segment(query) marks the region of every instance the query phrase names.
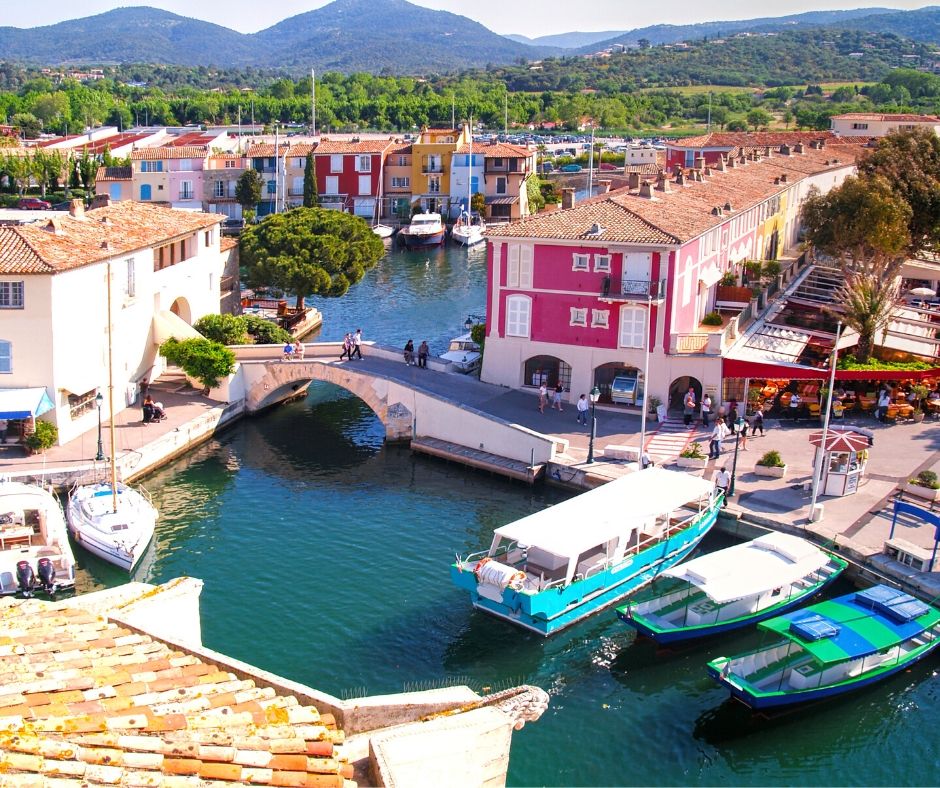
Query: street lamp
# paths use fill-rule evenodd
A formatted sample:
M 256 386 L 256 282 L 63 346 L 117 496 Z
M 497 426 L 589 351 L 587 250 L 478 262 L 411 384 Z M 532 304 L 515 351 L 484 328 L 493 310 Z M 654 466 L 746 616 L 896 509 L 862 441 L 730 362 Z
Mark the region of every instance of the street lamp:
M 741 433 L 744 428 L 746 423 L 743 417 L 739 417 L 733 424 L 733 429 L 735 436 L 735 442 L 732 469 L 730 483 L 727 494 L 728 498 L 735 494 L 736 464 L 738 456 L 738 452 Z
M 601 393 L 598 387 L 594 386 L 589 395 L 591 406 L 591 415 L 592 423 L 589 444 L 587 463 L 594 463 L 594 442 L 596 435 L 596 405 Z
M 103 397 L 99 390 L 94 399 L 97 408 L 98 416 L 97 452 L 95 459 L 97 461 L 104 461 L 105 457 L 103 452 L 101 412 L 103 401 Z

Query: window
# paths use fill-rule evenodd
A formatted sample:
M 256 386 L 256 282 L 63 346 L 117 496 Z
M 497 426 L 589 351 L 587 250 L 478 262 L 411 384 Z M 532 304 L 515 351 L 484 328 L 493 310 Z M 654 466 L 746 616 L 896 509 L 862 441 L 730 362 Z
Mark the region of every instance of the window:
M 623 307 L 620 314 L 620 332 L 619 343 L 620 347 L 641 348 L 645 347 L 644 336 L 646 322 L 644 309 L 635 307 Z
M 12 343 L 8 341 L 0 340 L 0 373 L 12 374 Z
M 330 155 L 330 172 L 339 173 L 343 171 L 343 155 Z
M 594 271 L 608 273 L 611 271 L 611 259 L 610 255 L 595 255 L 594 260 Z
M 236 166 L 236 161 L 234 160 L 225 160 L 224 163 L 224 168 L 235 168 Z
M 514 295 L 507 298 L 507 307 L 506 332 L 507 336 L 528 337 L 530 328 L 531 301 L 527 296 Z
M 371 164 L 372 160 L 370 155 L 361 155 L 357 157 L 356 169 L 357 171 L 366 173 L 371 172 Z
M 192 161 L 191 159 L 180 159 L 180 171 L 193 171 Z
M 163 168 L 163 162 L 159 160 L 155 161 L 142 160 L 141 163 L 140 172 L 144 173 L 151 172 L 162 172 Z
M 24 281 L 15 281 L 13 282 L 0 282 L 0 308 L 5 309 L 24 309 Z
M 868 130 L 868 123 L 852 123 L 852 130 Z
M 225 196 L 225 186 L 224 181 L 220 180 L 216 180 L 214 184 L 213 189 L 213 196 L 217 198 L 221 198 Z
M 391 182 L 392 188 L 408 188 L 410 185 L 410 177 L 392 177 Z
M 299 157 L 294 159 L 294 169 L 305 169 L 305 159 Z
M 371 175 L 360 175 L 358 179 L 358 191 L 359 195 L 370 195 L 372 192 L 372 182 Z
M 213 231 L 209 230 L 204 232 L 204 246 L 209 248 L 212 244 L 213 240 Z
M 603 310 L 593 309 L 591 319 L 591 327 L 596 328 L 603 328 L 605 329 L 609 327 L 609 310 Z
M 147 201 L 151 200 L 152 196 L 152 188 L 150 184 L 142 184 L 140 187 L 140 201 Z
M 70 413 L 70 418 L 74 420 L 79 418 L 86 413 L 95 409 L 97 404 L 95 398 L 99 389 L 93 389 L 83 394 L 75 394 L 68 392 L 66 397 Z
M 266 184 L 266 188 L 267 194 L 276 194 L 276 180 L 268 180 Z
M 398 166 L 409 166 L 408 156 L 403 155 L 398 155 Z
M 508 248 L 507 283 L 507 287 L 514 288 L 531 288 L 533 284 L 533 247 L 516 244 L 511 244 Z
M 504 177 L 497 177 L 496 182 L 496 194 L 507 194 L 507 179 Z
M 590 255 L 586 254 L 573 254 L 572 271 L 588 271 L 589 267 Z
M 136 297 L 136 266 L 134 258 L 128 258 L 127 263 L 126 296 L 127 298 L 132 299 Z
M 439 176 L 428 176 L 428 192 L 433 194 L 440 193 L 441 189 L 441 180 Z
M 325 181 L 325 194 L 334 195 L 339 194 L 339 189 L 338 176 L 326 176 Z
M 570 318 L 569 325 L 574 326 L 587 326 L 587 308 L 570 307 Z
M 193 181 L 180 181 L 180 200 L 192 200 L 194 196 L 193 187 Z
M 493 158 L 493 169 L 504 169 L 504 163 L 502 158 Z

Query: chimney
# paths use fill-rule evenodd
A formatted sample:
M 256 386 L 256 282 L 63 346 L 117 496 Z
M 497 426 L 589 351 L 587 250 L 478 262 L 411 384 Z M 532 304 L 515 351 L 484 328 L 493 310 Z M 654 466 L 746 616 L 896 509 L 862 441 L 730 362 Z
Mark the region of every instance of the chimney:
M 727 168 L 730 169 L 735 167 L 736 165 L 736 161 L 734 157 L 733 156 L 729 156 L 727 162 Z
M 69 206 L 69 215 L 74 218 L 79 219 L 83 218 L 85 213 L 83 200 L 76 198 L 70 201 Z
M 705 167 L 705 158 L 701 155 L 697 155 L 694 160 L 694 168 L 697 170 L 703 170 Z
M 779 176 L 774 178 L 774 183 L 775 185 L 779 185 L 781 181 L 780 177 Z
M 641 179 L 639 173 L 635 172 L 630 172 L 628 176 L 628 188 L 632 190 L 633 189 L 637 189 L 640 187 Z
M 782 183 L 787 183 L 788 181 L 788 175 L 785 173 L 781 175 L 779 179 L 781 184 Z
M 799 142 L 794 145 L 793 150 L 794 154 L 800 154 L 800 155 L 804 154 L 805 149 L 802 142 Z
M 691 170 L 691 180 L 695 182 L 702 182 L 704 179 L 701 171 L 697 169 Z
M 574 207 L 576 201 L 574 188 L 562 188 L 562 209 L 569 209 Z
M 685 175 L 681 169 L 680 169 L 676 175 L 675 180 L 676 185 L 683 186 L 687 185 L 687 181 Z
M 716 206 L 711 210 L 711 214 L 717 216 L 721 217 L 723 214 L 722 207 L 720 206 Z
M 715 171 L 720 172 L 726 172 L 726 164 L 725 159 L 722 155 L 718 161 L 714 168 Z
M 100 250 L 110 252 L 112 249 L 112 245 L 107 239 L 101 242 L 100 246 Z
M 738 159 L 738 163 L 742 165 L 747 165 L 748 163 L 748 159 L 746 155 L 742 152 L 739 156 Z
M 670 183 L 667 179 L 665 170 L 660 170 L 655 186 L 655 190 L 665 193 L 671 192 L 671 188 Z
M 765 150 L 765 154 L 766 158 L 773 158 L 773 149 L 771 146 L 767 146 Z
M 651 185 L 649 182 L 644 181 L 640 187 L 638 196 L 644 198 L 652 200 L 655 199 L 653 193 Z
M 733 212 L 732 203 L 731 205 L 730 201 L 726 201 L 725 205 L 724 206 L 724 211 L 728 213 L 729 213 Z
M 59 218 L 51 218 L 42 227 L 43 230 L 54 235 L 64 235 Z
M 791 156 L 791 150 L 788 145 L 784 143 L 779 148 L 779 153 L 784 156 Z

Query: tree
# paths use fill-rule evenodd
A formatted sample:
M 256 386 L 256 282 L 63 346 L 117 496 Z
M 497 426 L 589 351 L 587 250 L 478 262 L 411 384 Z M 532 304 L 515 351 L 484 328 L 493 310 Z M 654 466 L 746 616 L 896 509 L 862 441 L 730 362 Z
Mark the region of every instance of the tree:
M 243 316 L 228 314 L 209 314 L 196 321 L 193 326 L 197 331 L 209 340 L 225 345 L 234 345 L 245 344 L 247 340 L 247 330 Z
M 261 201 L 263 181 L 261 176 L 256 170 L 249 168 L 237 179 L 235 194 L 237 202 L 241 205 L 244 211 L 252 210 Z
M 307 156 L 303 185 L 303 207 L 308 208 L 318 207 L 319 203 L 315 157 L 312 151 Z
M 241 262 L 246 267 L 250 286 L 271 286 L 295 295 L 297 308 L 302 308 L 306 296 L 314 294 L 333 297 L 345 294 L 350 286 L 361 280 L 367 270 L 376 264 L 384 252 L 384 245 L 363 219 L 337 211 L 315 208 L 298 208 L 285 213 L 268 216 L 259 224 L 246 228 L 240 239 Z
M 526 180 L 526 185 L 529 214 L 536 214 L 544 207 L 545 201 L 540 188 L 541 182 L 538 176 L 534 174 L 530 174 Z
M 160 354 L 166 358 L 168 362 L 183 369 L 186 374 L 202 383 L 206 391 L 219 385 L 220 381 L 234 371 L 235 357 L 233 352 L 220 343 L 202 338 L 191 338 L 180 341 L 171 337 L 160 346 Z
M 24 137 L 28 139 L 34 139 L 38 137 L 41 132 L 42 123 L 36 116 L 31 113 L 25 112 L 20 112 L 13 115 L 11 119 L 11 123 L 20 133 Z
M 754 128 L 756 132 L 758 128 L 768 126 L 773 119 L 772 115 L 764 109 L 758 108 L 754 108 L 747 113 L 746 118 L 747 123 Z
M 244 315 L 243 318 L 248 333 L 255 344 L 283 344 L 293 339 L 292 335 L 287 331 L 275 323 L 265 319 L 256 315 Z
M 61 152 L 57 150 L 48 151 L 42 148 L 36 148 L 31 159 L 33 175 L 40 186 L 41 196 L 45 198 L 47 187 L 51 189 L 57 188 L 59 179 L 65 175 L 65 160 Z
M 842 185 L 823 195 L 815 193 L 804 202 L 802 218 L 807 239 L 816 249 L 837 259 L 846 279 L 835 295 L 835 302 L 839 308 L 832 313 L 860 334 L 856 355 L 860 362 L 866 363 L 872 354 L 876 334 L 887 326 L 897 302 L 899 273 L 911 243 L 908 227 L 911 219 L 911 210 L 904 200 L 894 194 L 885 178 L 848 177 Z

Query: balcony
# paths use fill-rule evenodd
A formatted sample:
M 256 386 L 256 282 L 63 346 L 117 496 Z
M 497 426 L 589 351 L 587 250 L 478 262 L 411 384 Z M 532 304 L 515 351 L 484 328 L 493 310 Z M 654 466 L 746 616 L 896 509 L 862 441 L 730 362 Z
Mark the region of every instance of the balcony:
M 194 198 L 194 191 L 188 190 L 184 190 L 179 192 L 179 201 L 191 200 L 195 199 Z
M 649 280 L 620 279 L 619 284 L 611 281 L 611 277 L 605 275 L 601 284 L 601 298 L 610 301 L 645 301 L 650 299 L 654 302 L 661 302 L 665 299 L 666 287 L 666 280 L 653 281 Z
M 698 332 L 672 335 L 669 352 L 672 355 L 695 355 L 722 356 L 738 339 L 752 319 L 751 308 L 749 304 L 743 311 L 733 315 L 723 315 L 723 322 L 721 326 L 701 326 L 702 330 Z
M 422 174 L 443 174 L 444 170 L 442 164 L 423 164 L 422 167 Z
M 288 196 L 303 196 L 304 192 L 303 188 L 298 189 L 292 187 L 288 189 Z

